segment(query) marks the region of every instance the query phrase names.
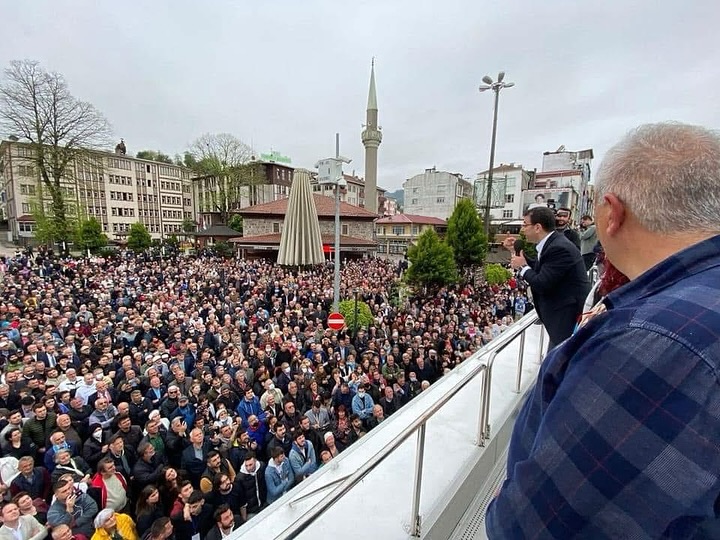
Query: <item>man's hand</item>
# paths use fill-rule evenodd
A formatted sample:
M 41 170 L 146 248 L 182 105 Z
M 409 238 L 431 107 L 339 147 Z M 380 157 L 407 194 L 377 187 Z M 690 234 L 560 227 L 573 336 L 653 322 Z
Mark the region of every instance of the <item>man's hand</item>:
M 514 244 L 517 239 L 517 238 L 510 236 L 508 236 L 502 243 L 503 247 L 509 251 L 513 252 L 514 250 Z
M 527 266 L 527 262 L 524 255 L 524 251 L 520 251 L 520 255 L 512 255 L 510 263 L 513 269 L 519 269 L 525 266 Z
M 73 513 L 75 504 L 77 499 L 77 497 L 74 493 L 66 498 L 66 511 L 71 514 Z

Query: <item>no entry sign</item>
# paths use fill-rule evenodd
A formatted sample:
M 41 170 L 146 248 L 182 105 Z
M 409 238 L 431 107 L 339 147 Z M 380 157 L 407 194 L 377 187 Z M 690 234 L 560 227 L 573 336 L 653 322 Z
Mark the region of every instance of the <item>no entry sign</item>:
M 338 331 L 344 328 L 345 324 L 345 320 L 342 314 L 336 312 L 330 314 L 328 318 L 328 327 L 333 330 Z

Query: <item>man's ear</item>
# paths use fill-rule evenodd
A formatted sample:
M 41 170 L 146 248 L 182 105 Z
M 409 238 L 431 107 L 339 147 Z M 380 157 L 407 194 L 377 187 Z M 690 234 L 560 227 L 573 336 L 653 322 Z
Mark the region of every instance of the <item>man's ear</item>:
M 615 194 L 609 193 L 603 196 L 603 210 L 605 219 L 603 221 L 607 236 L 615 236 L 623 226 L 627 218 L 627 212 L 624 204 Z

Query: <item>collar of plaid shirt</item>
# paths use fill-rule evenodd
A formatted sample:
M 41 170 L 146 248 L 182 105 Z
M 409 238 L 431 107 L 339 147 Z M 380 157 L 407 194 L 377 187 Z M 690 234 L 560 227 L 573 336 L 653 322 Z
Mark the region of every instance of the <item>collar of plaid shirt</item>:
M 675 254 L 607 297 L 608 312 L 593 318 L 569 340 L 548 354 L 535 385 L 517 418 L 509 449 L 508 478 L 487 512 L 486 525 L 489 538 L 710 538 L 717 534 L 720 487 L 720 235 Z

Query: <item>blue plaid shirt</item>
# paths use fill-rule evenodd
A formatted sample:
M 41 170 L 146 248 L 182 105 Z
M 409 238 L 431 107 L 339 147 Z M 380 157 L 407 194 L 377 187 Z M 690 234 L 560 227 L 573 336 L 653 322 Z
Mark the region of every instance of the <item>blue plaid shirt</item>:
M 720 538 L 720 295 L 720 236 L 713 237 L 672 256 L 606 298 L 607 312 L 598 316 L 547 356 L 536 383 L 515 424 L 509 450 L 507 480 L 487 511 L 486 526 L 489 539 L 552 538 L 630 539 L 659 538 Z

